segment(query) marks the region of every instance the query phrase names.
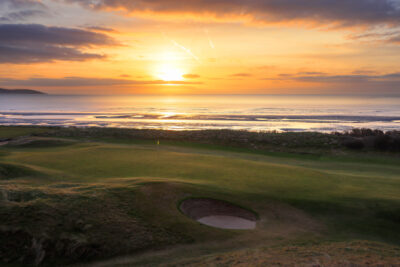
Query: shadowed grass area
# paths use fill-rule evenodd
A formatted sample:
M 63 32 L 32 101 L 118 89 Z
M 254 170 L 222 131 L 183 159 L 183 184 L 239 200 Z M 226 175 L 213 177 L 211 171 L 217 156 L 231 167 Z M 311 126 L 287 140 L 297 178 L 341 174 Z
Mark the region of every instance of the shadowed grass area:
M 2 163 L 0 161 L 0 180 L 5 180 L 17 178 L 26 177 L 36 177 L 40 175 L 39 173 L 29 168 L 22 166 L 15 165 Z
M 24 139 L 8 143 L 7 146 L 15 148 L 33 148 L 31 149 L 38 148 L 51 148 L 55 147 L 72 145 L 76 142 L 72 142 L 71 140 L 61 139 L 38 138 L 37 138 L 28 138 Z
M 20 126 L 16 127 L 8 126 L 0 126 L 0 139 L 17 138 L 15 137 L 26 136 L 36 134 L 42 134 L 49 131 L 49 128 L 43 127 L 38 127 Z
M 184 249 L 178 245 L 189 244 L 194 248 L 189 257 L 203 262 L 205 255 L 223 253 L 221 263 L 227 264 L 236 254 L 228 254 L 243 247 L 258 248 L 270 244 L 276 246 L 298 245 L 299 240 L 322 242 L 351 242 L 355 239 L 384 242 L 396 246 L 400 244 L 400 224 L 398 214 L 400 210 L 400 166 L 398 158 L 376 153 L 358 157 L 354 154 L 312 156 L 286 152 L 253 153 L 249 150 L 223 149 L 210 145 L 169 142 L 157 145 L 153 142 L 130 142 L 90 138 L 84 140 L 78 139 L 70 145 L 56 145 L 43 138 L 44 146 L 24 147 L 0 146 L 1 174 L 5 177 L 18 177 L 22 179 L 0 179 L 0 217 L 5 219 L 0 222 L 0 259 L 5 262 L 60 264 L 102 259 L 133 253 L 149 264 L 154 263 L 151 252 L 163 250 L 168 248 L 181 255 L 178 262 L 186 263 Z M 236 231 L 216 229 L 200 224 L 181 213 L 177 207 L 181 200 L 192 197 L 220 199 L 255 211 L 260 217 L 255 231 Z M 210 258 L 212 263 L 219 263 L 217 259 Z M 159 264 L 168 259 L 161 257 Z M 365 242 L 363 246 L 369 247 L 371 243 Z

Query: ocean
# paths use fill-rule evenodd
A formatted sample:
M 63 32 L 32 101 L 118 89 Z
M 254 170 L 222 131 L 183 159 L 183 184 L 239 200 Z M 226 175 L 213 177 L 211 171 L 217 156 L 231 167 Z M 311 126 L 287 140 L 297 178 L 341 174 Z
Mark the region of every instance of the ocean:
M 354 128 L 367 128 L 385 130 L 400 130 L 400 97 L 344 96 L 335 96 L 315 95 L 311 96 L 263 95 L 210 95 L 176 96 L 131 95 L 127 96 L 92 96 L 70 95 L 0 95 L 0 125 L 32 125 L 88 127 L 88 126 L 179 130 L 222 129 L 229 129 L 255 131 L 315 131 L 322 132 L 345 131 Z

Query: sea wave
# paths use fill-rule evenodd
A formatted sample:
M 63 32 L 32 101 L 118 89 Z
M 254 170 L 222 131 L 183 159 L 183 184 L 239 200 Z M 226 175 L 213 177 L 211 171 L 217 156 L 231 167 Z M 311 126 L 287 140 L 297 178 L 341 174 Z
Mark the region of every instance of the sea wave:
M 135 113 L 131 114 L 124 113 L 124 114 L 89 112 L 0 112 L 0 125 L 34 125 L 90 127 L 90 126 L 103 127 L 121 127 L 180 130 L 221 129 L 234 129 L 254 131 L 272 130 L 283 131 L 315 131 L 324 132 L 341 131 L 363 127 L 374 128 L 384 130 L 393 130 L 400 129 L 400 117 L 396 116 L 355 116 L 333 115 L 245 115 L 226 114 L 224 115 L 180 114 L 139 114 Z

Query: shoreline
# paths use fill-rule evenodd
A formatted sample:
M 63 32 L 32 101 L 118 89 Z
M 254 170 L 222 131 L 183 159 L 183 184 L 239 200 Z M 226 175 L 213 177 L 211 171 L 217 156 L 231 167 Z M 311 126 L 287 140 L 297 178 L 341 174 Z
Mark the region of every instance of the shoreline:
M 363 116 L 355 115 L 253 115 L 219 114 L 184 114 L 174 113 L 170 114 L 154 113 L 132 113 L 76 112 L 0 112 L 0 126 L 39 126 L 72 127 L 91 127 L 114 128 L 146 129 L 169 130 L 179 131 L 208 130 L 239 130 L 255 132 L 275 131 L 282 132 L 316 132 L 325 133 L 350 131 L 356 128 L 370 128 L 385 131 L 396 131 L 400 130 L 400 116 L 371 116 L 367 115 Z
M 296 131 L 300 132 L 311 131 L 327 133 L 337 131 L 347 131 L 353 128 L 372 128 L 386 131 L 400 130 L 400 112 L 398 108 L 398 102 L 396 98 L 375 99 L 368 99 L 361 97 L 350 99 L 341 97 L 299 98 L 280 96 L 274 98 L 266 96 L 217 97 L 149 96 L 102 96 L 91 96 L 87 97 L 73 96 L 55 96 L 10 98 L 6 97 L 0 98 L 0 125 L 22 125 L 73 126 L 86 127 L 90 126 L 107 127 L 178 130 L 228 129 L 255 131 L 280 131 L 285 132 Z

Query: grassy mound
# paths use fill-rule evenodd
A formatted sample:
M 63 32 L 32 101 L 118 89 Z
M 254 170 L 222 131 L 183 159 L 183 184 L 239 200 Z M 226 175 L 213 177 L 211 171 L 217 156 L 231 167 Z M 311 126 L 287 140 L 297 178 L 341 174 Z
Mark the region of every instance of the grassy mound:
M 7 144 L 7 147 L 18 148 L 48 148 L 57 147 L 68 146 L 76 143 L 74 142 L 69 140 L 61 139 L 41 138 L 26 138 L 18 140 L 12 141 Z
M 0 217 L 3 218 L 0 227 L 0 259 L 4 262 L 11 263 L 57 265 L 67 264 L 139 252 L 149 249 L 161 248 L 170 245 L 186 243 L 190 243 L 197 239 L 226 238 L 230 235 L 207 230 L 193 223 L 180 213 L 176 206 L 177 201 L 187 189 L 183 184 L 156 183 L 147 184 L 140 180 L 133 179 L 128 181 L 108 183 L 75 184 L 71 187 L 59 186 L 44 186 L 34 190 L 23 186 L 13 187 L 21 194 L 36 194 L 36 198 L 24 203 L 9 202 L 5 205 L 0 205 Z M 169 192 L 168 197 L 160 201 L 163 192 Z M 194 226 L 194 230 L 189 230 L 190 226 Z
M 23 177 L 36 176 L 39 174 L 35 171 L 26 167 L 11 164 L 1 163 L 0 164 L 0 180 L 5 180 L 19 178 Z
M 50 131 L 50 128 L 44 127 L 40 127 L 20 126 L 0 126 L 0 139 L 8 139 L 15 138 L 23 136 L 27 136 L 37 134 L 42 134 L 47 132 Z

